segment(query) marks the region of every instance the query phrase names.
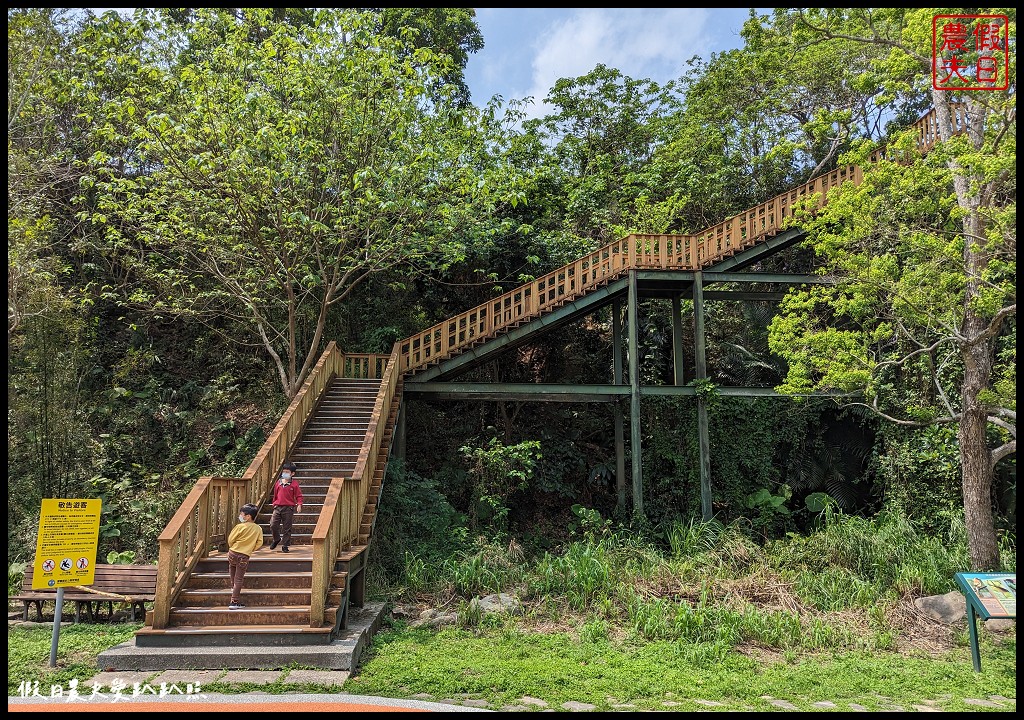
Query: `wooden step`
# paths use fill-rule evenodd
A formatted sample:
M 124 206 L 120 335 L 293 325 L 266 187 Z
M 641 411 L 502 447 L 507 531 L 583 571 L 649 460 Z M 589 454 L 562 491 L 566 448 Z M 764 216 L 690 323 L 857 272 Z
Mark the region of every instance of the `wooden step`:
M 249 606 L 232 611 L 226 607 L 209 607 L 197 608 L 176 606 L 171 609 L 169 625 L 176 627 L 204 627 L 230 625 L 309 625 L 310 609 L 308 605 L 302 606 Z M 324 614 L 325 625 L 333 625 L 337 614 L 337 608 L 325 609 Z
M 224 624 L 217 626 L 185 626 L 154 629 L 150 618 L 145 626 L 135 632 L 135 643 L 137 647 L 180 647 L 186 650 L 190 647 L 233 646 L 251 646 L 255 644 L 270 651 L 275 646 L 326 645 L 331 641 L 333 626 L 326 625 L 319 628 L 297 625 L 271 625 Z
M 250 588 L 246 578 L 241 593 L 241 601 L 248 607 L 309 606 L 311 601 L 311 575 L 307 580 L 306 587 L 290 588 Z M 188 589 L 182 590 L 175 602 L 174 609 L 193 608 L 226 607 L 230 604 L 232 589 L 228 588 L 198 589 Z M 342 589 L 328 591 L 328 604 L 338 606 L 342 599 Z
M 311 572 L 259 572 L 247 571 L 244 578 L 244 587 L 255 589 L 286 588 L 309 588 L 311 584 Z M 230 588 L 231 584 L 229 575 L 225 572 L 206 572 L 192 573 L 189 579 L 188 588 L 193 590 Z

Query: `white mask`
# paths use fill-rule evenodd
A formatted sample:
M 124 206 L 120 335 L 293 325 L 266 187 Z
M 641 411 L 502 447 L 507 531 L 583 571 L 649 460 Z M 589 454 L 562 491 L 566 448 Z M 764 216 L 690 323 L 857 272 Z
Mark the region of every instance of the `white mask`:
M 238 518 L 239 522 L 245 522 L 247 516 L 243 515 L 244 514 L 239 514 Z
M 290 480 L 292 476 L 290 472 L 285 470 L 282 474 L 282 480 L 286 481 Z

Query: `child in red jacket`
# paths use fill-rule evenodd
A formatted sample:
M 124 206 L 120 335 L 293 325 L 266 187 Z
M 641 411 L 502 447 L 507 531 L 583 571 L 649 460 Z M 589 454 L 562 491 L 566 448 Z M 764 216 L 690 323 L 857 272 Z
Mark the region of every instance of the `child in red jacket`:
M 283 465 L 280 479 L 275 485 L 271 503 L 273 507 L 271 530 L 273 541 L 270 547 L 271 551 L 281 544 L 283 552 L 288 553 L 291 537 L 294 512 L 301 512 L 302 508 L 303 496 L 298 482 L 296 478 L 297 468 L 295 464 L 289 461 Z

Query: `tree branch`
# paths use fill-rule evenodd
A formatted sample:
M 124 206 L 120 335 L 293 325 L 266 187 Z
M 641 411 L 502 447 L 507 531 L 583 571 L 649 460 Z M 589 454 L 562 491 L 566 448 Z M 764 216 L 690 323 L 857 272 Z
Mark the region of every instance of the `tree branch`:
M 1013 440 L 993 450 L 991 454 L 991 467 L 995 467 L 998 462 L 1005 457 L 1014 454 L 1016 449 L 1016 441 Z

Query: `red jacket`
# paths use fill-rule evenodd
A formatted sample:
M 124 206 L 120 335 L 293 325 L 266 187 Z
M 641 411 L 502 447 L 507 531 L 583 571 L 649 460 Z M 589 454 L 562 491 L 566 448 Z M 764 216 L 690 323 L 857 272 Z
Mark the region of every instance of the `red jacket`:
M 303 497 L 300 486 L 296 479 L 292 478 L 290 484 L 286 486 L 279 482 L 275 484 L 271 506 L 295 506 L 302 505 L 303 501 Z

